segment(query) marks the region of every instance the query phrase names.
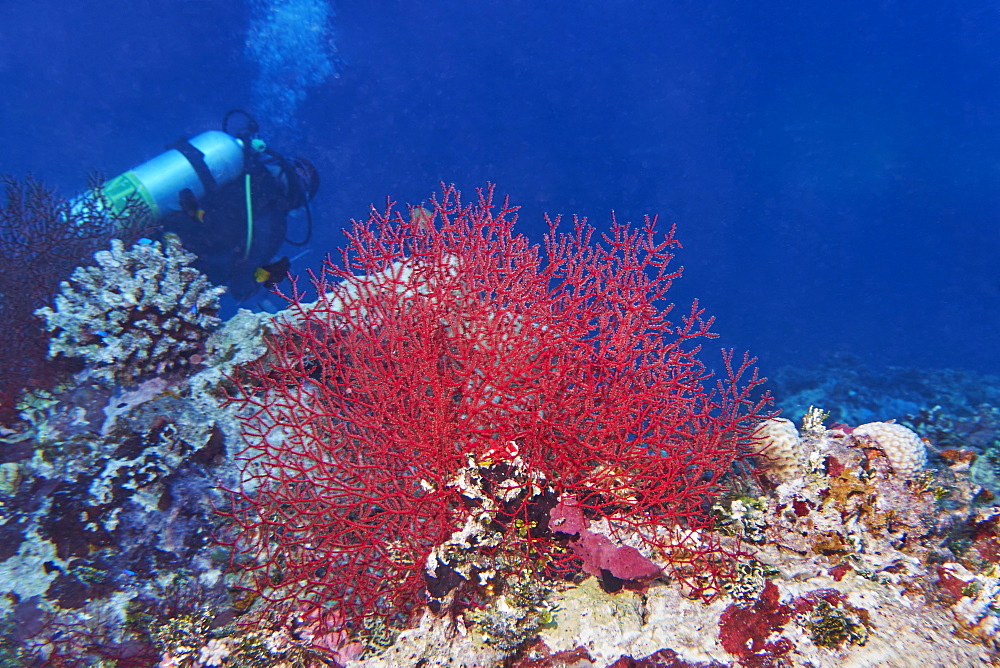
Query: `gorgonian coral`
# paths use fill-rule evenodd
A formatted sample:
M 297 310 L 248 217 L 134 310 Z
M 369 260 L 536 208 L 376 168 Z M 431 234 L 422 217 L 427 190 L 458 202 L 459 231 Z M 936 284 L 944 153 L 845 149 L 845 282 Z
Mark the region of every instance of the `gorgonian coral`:
M 679 271 L 668 267 L 676 242 L 672 232 L 658 234 L 653 218 L 637 229 L 614 221 L 608 235 L 599 235 L 582 219 L 563 233 L 552 220 L 542 251 L 513 230 L 517 210 L 506 202 L 495 207 L 491 190 L 481 191 L 475 205 L 465 205 L 451 187 L 429 205 L 404 217 L 391 205 L 352 226 L 339 262 L 328 260 L 314 281 L 320 299 L 308 305 L 296 289 L 277 325 L 266 360 L 243 369 L 238 401 L 245 429 L 244 484 L 234 498 L 240 563 L 262 596 L 298 611 L 332 607 L 351 624 L 406 615 L 428 580 L 441 576 L 450 554 L 434 547 L 480 540 L 465 522 L 488 503 L 483 521 L 528 545 L 524 554 L 539 555 L 558 540 L 546 514 L 533 507 L 570 499 L 591 520 L 643 534 L 648 543 L 667 540 L 663 525 L 696 528 L 706 525 L 706 506 L 735 460 L 750 452 L 749 435 L 763 404 L 750 398 L 759 381 L 748 358 L 733 366 L 731 353 L 724 356 L 728 377 L 706 388 L 707 369 L 698 359 L 698 340 L 714 336 L 697 303 L 675 323 L 663 298 Z M 478 473 L 474 495 L 458 473 L 470 464 Z

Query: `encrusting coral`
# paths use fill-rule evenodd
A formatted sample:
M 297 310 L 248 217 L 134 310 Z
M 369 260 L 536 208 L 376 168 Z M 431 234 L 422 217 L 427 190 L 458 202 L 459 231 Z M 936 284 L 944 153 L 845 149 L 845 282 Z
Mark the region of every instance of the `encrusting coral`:
M 163 243 L 149 241 L 137 243 L 128 251 L 121 240 L 112 240 L 111 249 L 94 253 L 97 266 L 76 268 L 69 281 L 62 282 L 54 307 L 39 308 L 35 313 L 46 320 L 45 329 L 54 335 L 50 341 L 49 356 L 81 357 L 91 365 L 91 376 L 121 383 L 131 383 L 146 375 L 168 373 L 178 366 L 201 361 L 204 338 L 221 323 L 216 315 L 223 288 L 212 286 L 203 274 L 189 265 L 196 256 L 184 250 L 176 237 L 168 236 Z

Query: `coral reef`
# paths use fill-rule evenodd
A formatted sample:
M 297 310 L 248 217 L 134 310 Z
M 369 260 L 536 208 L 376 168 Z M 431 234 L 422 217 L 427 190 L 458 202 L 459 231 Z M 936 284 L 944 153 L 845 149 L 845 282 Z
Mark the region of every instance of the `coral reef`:
M 60 397 L 60 402 L 35 418 L 50 421 L 45 427 L 9 437 L 1 450 L 8 466 L 16 467 L 19 481 L 3 493 L 0 517 L 3 547 L 0 551 L 0 582 L 4 582 L 0 611 L 19 620 L 18 637 L 37 653 L 84 657 L 91 646 L 112 647 L 125 639 L 124 624 L 130 604 L 153 611 L 176 596 L 218 597 L 226 595 L 221 578 L 225 552 L 216 553 L 210 535 L 219 524 L 211 506 L 223 500 L 214 488 L 216 477 L 226 477 L 223 434 L 207 408 L 163 392 L 135 406 L 122 416 L 121 424 L 103 435 L 105 417 L 100 407 L 116 402 L 108 393 L 81 392 Z M 66 420 L 64 410 L 77 417 Z
M 597 244 L 586 224 L 547 239 L 548 266 L 512 229 L 511 207 L 490 208 L 489 192 L 474 206 L 462 206 L 448 189 L 432 210 L 415 210 L 409 221 L 385 211 L 355 225 L 349 251 L 320 278 L 321 297 L 308 305 L 293 288 L 289 308 L 273 317 L 243 311 L 215 329 L 210 288 L 182 290 L 186 254 L 167 245 L 115 246 L 105 260 L 154 255 L 149 281 L 120 278 L 111 299 L 205 311 L 200 326 L 177 316 L 195 335 L 164 347 L 185 349 L 188 363 L 174 366 L 90 351 L 91 371 L 22 395 L 17 416 L 0 438 L 0 664 L 66 666 L 349 666 L 699 668 L 869 666 L 979 666 L 1000 662 L 1000 474 L 1000 410 L 983 402 L 996 393 L 962 372 L 911 373 L 909 390 L 954 385 L 900 413 L 877 416 L 850 402 L 791 413 L 803 426 L 763 414 L 736 369 L 710 397 L 695 345 L 710 333 L 697 308 L 674 324 L 658 306 L 674 274 L 665 269 L 674 238 L 618 226 Z M 822 384 L 871 399 L 856 370 Z M 137 310 L 120 322 L 124 330 L 150 311 Z M 123 267 L 101 265 L 96 270 L 119 276 Z
M 792 618 L 793 610 L 791 606 L 779 602 L 780 594 L 773 582 L 768 581 L 758 597 L 751 603 L 733 603 L 723 610 L 719 619 L 719 642 L 726 652 L 740 658 L 740 663 L 749 668 L 764 668 L 774 664 L 776 658 L 788 654 L 793 647 L 791 641 L 779 635 L 785 626 Z
M 216 666 L 237 666 L 241 668 L 274 668 L 278 666 L 294 666 L 307 667 L 338 666 L 356 657 L 362 650 L 361 646 L 348 640 L 345 633 L 319 633 L 317 620 L 294 619 L 285 624 L 266 619 L 255 620 L 254 624 L 216 626 L 215 621 L 218 617 L 216 610 L 202 610 L 192 613 L 173 617 L 153 630 L 154 640 L 162 655 L 157 668 L 194 668 Z
M 465 618 L 475 626 L 476 632 L 480 634 L 484 642 L 507 655 L 514 653 L 527 642 L 535 640 L 539 629 L 544 625 L 552 622 L 554 609 L 546 600 L 549 591 L 535 574 L 529 572 L 518 575 L 513 575 L 505 579 L 506 592 L 484 607 L 470 611 Z
M 917 415 L 936 406 L 943 415 L 965 418 L 975 413 L 981 405 L 1000 406 L 1000 378 L 981 374 L 965 369 L 944 369 L 871 366 L 848 354 L 837 354 L 808 367 L 782 367 L 769 371 L 767 385 L 776 399 L 776 404 L 785 416 L 801 416 L 812 406 L 824 406 L 830 411 L 829 418 L 834 422 L 857 425 L 869 422 L 895 419 L 900 422 L 908 415 Z
M 42 307 L 35 312 L 46 321 L 45 329 L 53 335 L 50 341 L 49 355 L 81 358 L 89 364 L 92 375 L 112 382 L 133 383 L 144 377 L 167 374 L 186 364 L 200 364 L 204 357 L 204 339 L 221 323 L 216 316 L 219 298 L 225 289 L 210 285 L 206 277 L 189 265 L 196 257 L 185 251 L 176 237 L 168 235 L 164 242 L 136 243 L 129 251 L 119 239 L 112 240 L 111 250 L 94 253 L 97 266 L 76 268 L 68 282 L 63 282 L 53 307 Z
M 219 484 L 236 484 L 236 472 L 227 445 L 239 442 L 239 427 L 231 407 L 224 403 L 224 385 L 239 363 L 264 352 L 263 335 L 270 323 L 270 317 L 242 312 L 204 340 L 205 365 L 190 365 L 168 376 L 154 376 L 131 388 L 108 387 L 100 378 L 80 375 L 75 384 L 27 396 L 14 429 L 0 437 L 0 459 L 4 482 L 0 489 L 0 612 L 12 624 L 6 640 L 25 657 L 47 657 L 50 666 L 82 666 L 112 658 L 120 666 L 149 666 L 156 662 L 153 627 L 208 605 L 218 607 L 221 619 L 236 614 L 227 579 L 228 550 L 220 549 L 213 538 L 227 530 L 215 510 L 227 501 Z

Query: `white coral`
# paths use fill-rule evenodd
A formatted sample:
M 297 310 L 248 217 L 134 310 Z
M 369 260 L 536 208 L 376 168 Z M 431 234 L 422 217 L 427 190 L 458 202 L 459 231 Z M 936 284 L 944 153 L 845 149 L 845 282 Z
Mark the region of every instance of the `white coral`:
M 226 659 L 232 652 L 232 648 L 227 644 L 226 639 L 211 639 L 207 645 L 201 647 L 197 661 L 197 666 L 215 667 L 223 665 Z
M 803 473 L 803 454 L 800 436 L 794 424 L 789 420 L 782 418 L 772 418 L 762 422 L 755 431 L 752 438 L 756 449 L 760 452 L 767 475 L 777 484 L 801 477 Z
M 879 448 L 885 453 L 896 474 L 902 476 L 909 476 L 922 469 L 926 462 L 926 448 L 923 440 L 914 432 L 902 425 L 885 422 L 874 422 L 861 425 L 853 430 L 852 436 L 865 440 Z
M 174 236 L 163 243 L 140 243 L 127 250 L 121 240 L 112 240 L 111 250 L 94 253 L 97 266 L 76 268 L 69 281 L 63 281 L 54 306 L 38 309 L 35 313 L 46 320 L 45 328 L 54 335 L 50 343 L 49 354 L 83 358 L 92 365 L 96 376 L 109 380 L 130 381 L 141 375 L 162 372 L 202 351 L 202 340 L 221 323 L 216 315 L 223 288 L 212 286 L 201 272 L 189 265 L 197 256 L 185 251 Z

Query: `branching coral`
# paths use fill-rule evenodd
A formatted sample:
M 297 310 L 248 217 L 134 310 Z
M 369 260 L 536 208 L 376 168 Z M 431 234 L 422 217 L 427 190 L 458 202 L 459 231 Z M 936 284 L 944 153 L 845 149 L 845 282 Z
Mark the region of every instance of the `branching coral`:
M 679 272 L 667 267 L 677 240 L 657 233 L 653 219 L 638 229 L 615 222 L 606 236 L 579 219 L 568 234 L 552 223 L 542 253 L 513 231 L 517 210 L 505 202 L 497 208 L 488 190 L 470 207 L 449 187 L 430 208 L 406 219 L 391 206 L 352 227 L 340 262 L 328 261 L 315 281 L 320 301 L 305 305 L 298 290 L 272 341 L 269 362 L 245 368 L 238 401 L 245 422 L 244 487 L 236 494 L 234 516 L 241 528 L 239 562 L 263 596 L 294 610 L 332 605 L 358 630 L 366 618 L 401 619 L 420 599 L 427 556 L 463 527 L 479 503 L 452 481 L 469 459 L 498 472 L 516 457 L 525 468 L 524 484 L 500 476 L 485 482 L 497 507 L 488 520 L 496 531 L 512 536 L 521 531 L 528 553 L 553 541 L 546 514 L 537 514 L 535 476 L 553 486 L 556 498 L 573 498 L 590 520 L 656 536 L 656 526 L 707 526 L 706 505 L 734 461 L 750 452 L 749 436 L 762 405 L 750 397 L 759 381 L 748 360 L 724 356 L 729 376 L 708 390 L 697 341 L 715 336 L 697 303 L 676 323 L 662 301 Z
M 53 308 L 45 307 L 35 312 L 46 320 L 46 329 L 54 334 L 48 354 L 83 358 L 93 366 L 93 374 L 104 379 L 128 383 L 149 374 L 167 372 L 203 353 L 203 341 L 220 322 L 216 315 L 219 299 L 225 288 L 211 286 L 204 275 L 189 265 L 196 257 L 183 249 L 175 236 L 163 242 L 136 243 L 129 251 L 119 239 L 112 240 L 110 251 L 100 251 L 94 255 L 98 267 L 77 267 L 69 282 L 63 282 Z

